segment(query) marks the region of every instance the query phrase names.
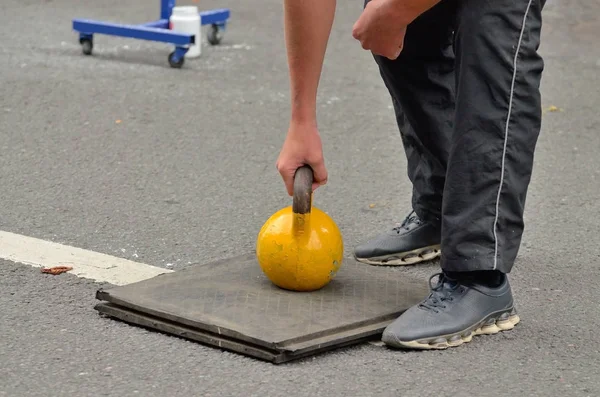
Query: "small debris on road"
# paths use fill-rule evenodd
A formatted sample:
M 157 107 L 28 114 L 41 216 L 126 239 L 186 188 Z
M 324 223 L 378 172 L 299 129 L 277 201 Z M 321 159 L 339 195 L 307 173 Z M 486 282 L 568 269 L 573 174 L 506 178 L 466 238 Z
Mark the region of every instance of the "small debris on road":
M 69 271 L 73 269 L 72 267 L 68 266 L 55 266 L 57 267 L 47 268 L 42 268 L 41 271 L 43 273 L 55 275 L 58 275 Z

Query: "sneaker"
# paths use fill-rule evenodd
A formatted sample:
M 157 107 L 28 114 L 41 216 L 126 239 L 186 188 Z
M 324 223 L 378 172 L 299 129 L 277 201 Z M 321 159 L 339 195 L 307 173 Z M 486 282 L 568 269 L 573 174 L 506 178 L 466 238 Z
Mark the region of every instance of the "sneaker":
M 372 265 L 409 265 L 432 260 L 440 256 L 441 228 L 431 223 L 422 221 L 413 210 L 401 224 L 355 248 L 354 256 L 357 261 Z
M 430 285 L 433 277 L 439 276 L 437 284 L 431 287 L 431 293 L 424 301 L 410 308 L 384 330 L 381 340 L 390 347 L 415 349 L 445 349 L 449 347 L 455 347 L 471 341 L 474 335 L 488 335 L 513 329 L 520 321 L 514 307 L 512 294 L 508 278 L 504 276 L 500 285 L 494 288 L 474 283 L 461 282 L 451 279 L 443 273 L 433 275 L 430 279 Z

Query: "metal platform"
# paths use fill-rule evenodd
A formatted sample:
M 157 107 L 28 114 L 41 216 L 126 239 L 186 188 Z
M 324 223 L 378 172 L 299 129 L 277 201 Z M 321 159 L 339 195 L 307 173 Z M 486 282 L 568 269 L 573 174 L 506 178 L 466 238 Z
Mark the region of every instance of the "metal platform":
M 169 29 L 169 19 L 177 0 L 160 0 L 160 19 L 142 24 L 122 24 L 85 19 L 73 19 L 72 24 L 73 30 L 79 33 L 79 41 L 82 46 L 82 50 L 85 55 L 91 55 L 93 50 L 94 34 L 99 34 L 174 44 L 175 50 L 168 55 L 168 62 L 172 68 L 181 68 L 184 63 L 184 57 L 188 50 L 189 46 L 196 43 L 195 35 L 186 33 L 176 32 Z M 227 23 L 230 17 L 230 9 L 216 9 L 199 12 L 201 26 L 208 25 L 207 40 L 212 45 L 218 45 L 222 40 Z
M 275 286 L 264 276 L 255 258 L 255 253 L 240 256 L 195 266 L 128 285 L 98 291 L 96 297 L 103 302 L 95 306 L 96 310 L 108 316 L 130 323 L 277 364 L 377 338 L 386 326 L 408 308 L 424 298 L 429 292 L 427 281 L 408 278 L 395 269 L 367 266 L 347 257 L 335 280 L 320 291 L 306 293 L 285 291 Z

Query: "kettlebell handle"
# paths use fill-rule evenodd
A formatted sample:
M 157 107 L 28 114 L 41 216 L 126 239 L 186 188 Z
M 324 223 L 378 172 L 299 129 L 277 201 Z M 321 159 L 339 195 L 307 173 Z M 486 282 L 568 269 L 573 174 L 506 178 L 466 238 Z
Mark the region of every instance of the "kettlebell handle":
M 298 168 L 295 173 L 293 191 L 293 212 L 297 214 L 306 214 L 311 212 L 311 206 L 312 188 L 314 177 L 311 166 L 305 165 Z

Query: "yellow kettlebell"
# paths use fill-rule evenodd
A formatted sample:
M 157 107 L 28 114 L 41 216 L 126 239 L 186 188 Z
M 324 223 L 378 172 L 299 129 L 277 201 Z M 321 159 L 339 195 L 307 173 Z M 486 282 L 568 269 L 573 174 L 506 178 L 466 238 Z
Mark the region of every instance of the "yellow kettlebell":
M 288 290 L 305 292 L 318 290 L 327 285 L 335 276 L 342 264 L 343 256 L 343 241 L 341 233 L 335 222 L 325 213 L 312 205 L 312 198 L 313 170 L 308 166 L 301 166 L 295 173 L 294 181 L 293 202 L 291 206 L 282 209 L 273 214 L 263 225 L 258 235 L 256 246 L 256 254 L 258 262 L 262 270 L 269 280 L 279 287 Z

